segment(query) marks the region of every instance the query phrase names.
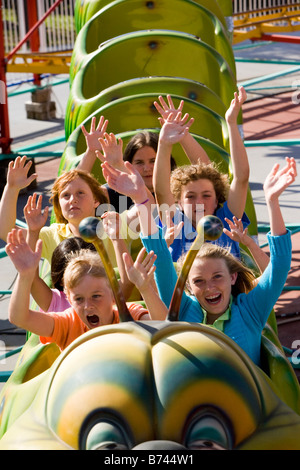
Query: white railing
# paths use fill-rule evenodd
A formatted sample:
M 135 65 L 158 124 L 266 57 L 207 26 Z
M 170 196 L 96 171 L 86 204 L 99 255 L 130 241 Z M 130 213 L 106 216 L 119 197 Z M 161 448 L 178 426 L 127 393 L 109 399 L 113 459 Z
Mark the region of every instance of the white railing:
M 47 52 L 72 50 L 74 45 L 75 39 L 74 14 L 74 0 L 63 0 L 39 28 L 40 52 Z M 20 41 L 26 34 L 28 30 L 26 26 L 26 12 L 24 0 L 2 0 L 2 9 L 5 53 L 9 53 Z M 38 19 L 42 17 L 50 8 L 54 4 L 55 0 L 37 0 Z M 30 74 L 25 74 L 7 73 L 7 84 L 25 80 L 33 76 Z M 19 51 L 24 52 L 30 51 L 29 43 L 25 43 Z
M 292 5 L 300 2 L 299 1 L 299 0 L 233 0 L 233 13 L 247 12 L 260 9 L 272 7 L 277 8 L 275 7 L 282 6 Z
M 40 51 L 49 51 L 72 50 L 74 44 L 75 38 L 74 15 L 74 1 L 64 0 L 59 5 L 40 27 Z M 48 11 L 52 4 L 54 3 L 53 0 L 38 0 L 38 14 L 39 18 L 43 16 L 46 11 Z

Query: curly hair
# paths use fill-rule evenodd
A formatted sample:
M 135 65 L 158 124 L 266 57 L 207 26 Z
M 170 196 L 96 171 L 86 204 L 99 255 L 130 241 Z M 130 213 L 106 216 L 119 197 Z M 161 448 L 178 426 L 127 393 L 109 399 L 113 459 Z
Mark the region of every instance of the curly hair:
M 199 162 L 198 163 L 185 165 L 179 167 L 172 171 L 170 182 L 170 188 L 176 202 L 179 202 L 181 197 L 182 187 L 192 181 L 196 181 L 202 179 L 206 179 L 211 181 L 215 189 L 217 200 L 219 205 L 225 202 L 227 198 L 229 187 L 229 180 L 228 175 L 221 173 L 214 163 L 206 164 Z
M 95 199 L 101 204 L 109 203 L 104 191 L 101 187 L 100 183 L 89 173 L 85 171 L 77 169 L 73 169 L 64 173 L 57 178 L 51 190 L 51 194 L 50 201 L 53 205 L 53 207 L 57 223 L 69 223 L 64 217 L 61 210 L 59 199 L 61 193 L 65 187 L 69 183 L 77 178 L 80 178 L 86 182 L 90 188 L 92 192 Z

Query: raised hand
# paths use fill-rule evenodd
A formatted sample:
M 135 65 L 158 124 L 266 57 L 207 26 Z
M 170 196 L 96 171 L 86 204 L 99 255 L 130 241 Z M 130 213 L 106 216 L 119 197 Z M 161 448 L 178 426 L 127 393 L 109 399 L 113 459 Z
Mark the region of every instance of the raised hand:
M 29 245 L 26 241 L 23 231 L 19 229 L 14 229 L 7 235 L 7 244 L 5 248 L 6 253 L 10 258 L 18 272 L 23 275 L 34 275 L 38 267 L 41 256 L 42 248 L 42 241 L 38 240 L 35 251 L 32 250 Z
M 103 152 L 103 154 L 98 150 L 96 151 L 96 155 L 102 163 L 106 161 L 115 168 L 124 170 L 123 151 L 123 142 L 121 138 L 117 139 L 113 133 L 107 134 L 109 133 L 104 133 L 104 137 L 98 139 Z
M 7 179 L 7 184 L 9 188 L 13 188 L 19 191 L 24 188 L 30 185 L 33 180 L 37 178 L 37 172 L 29 176 L 28 175 L 29 170 L 32 165 L 32 160 L 27 160 L 26 156 L 21 157 L 19 156 L 13 161 L 9 162 L 8 168 Z
M 101 165 L 102 169 L 103 175 L 107 182 L 110 187 L 116 191 L 129 197 L 136 203 L 140 203 L 144 201 L 147 197 L 147 190 L 144 181 L 139 173 L 130 162 L 124 162 L 125 168 L 128 173 L 117 169 L 112 167 L 108 162 L 105 162 Z
M 93 116 L 91 122 L 90 128 L 90 132 L 88 132 L 83 124 L 82 123 L 81 129 L 85 137 L 87 145 L 87 148 L 91 151 L 101 150 L 101 146 L 98 139 L 103 137 L 103 136 L 106 131 L 108 124 L 108 120 L 107 120 L 102 116 L 100 117 L 98 125 L 96 127 L 96 118 L 97 117 Z
M 247 98 L 247 94 L 245 90 L 241 85 L 239 88 L 239 93 L 235 92 L 234 97 L 225 115 L 225 116 L 227 123 L 232 123 L 236 124 L 238 115 L 243 104 L 246 100 Z
M 119 213 L 112 211 L 108 211 L 110 212 L 105 212 L 101 217 L 103 223 L 103 227 L 106 233 L 111 240 L 114 240 L 119 238 L 120 232 L 120 226 L 121 222 Z
M 280 170 L 279 168 L 280 164 L 275 164 L 266 178 L 264 185 L 264 190 L 270 221 L 270 230 L 272 235 L 282 235 L 286 233 L 286 229 L 282 213 L 280 206 L 279 197 L 286 188 L 294 182 L 297 175 L 296 164 L 294 158 L 286 157 L 286 164 L 284 168 Z
M 35 193 L 31 196 L 29 196 L 26 204 L 23 210 L 25 219 L 29 230 L 33 232 L 39 232 L 46 223 L 48 217 L 49 209 L 48 205 L 42 212 L 42 194 L 37 199 L 37 194 Z
M 154 263 L 157 257 L 152 250 L 148 255 L 144 246 L 140 251 L 134 263 L 131 257 L 128 253 L 123 253 L 123 259 L 128 278 L 141 292 L 145 289 L 148 288 L 153 281 L 153 277 L 156 267 L 155 269 Z
M 182 114 L 180 111 L 176 114 L 170 113 L 163 125 L 161 131 L 160 130 L 159 142 L 171 145 L 181 141 L 185 136 L 188 132 L 190 127 L 194 121 L 194 117 L 189 120 L 189 115 L 186 113 L 182 118 Z
M 162 96 L 158 96 L 160 97 L 158 99 L 160 103 L 159 105 L 155 100 L 154 105 L 157 110 L 161 116 L 162 117 L 158 118 L 161 125 L 165 124 L 164 123 L 170 115 L 174 117 L 179 113 L 177 112 L 182 112 L 183 106 L 184 106 L 184 102 L 185 101 L 181 100 L 179 105 L 178 108 L 175 108 L 172 99 L 170 95 L 167 95 L 168 104 L 167 104 Z
M 285 167 L 280 170 L 280 166 L 279 163 L 275 164 L 270 172 L 266 178 L 264 185 L 264 189 L 266 200 L 270 202 L 277 200 L 284 190 L 294 182 L 297 175 L 297 171 L 295 159 L 292 157 L 286 157 L 286 163 Z
M 234 215 L 232 220 L 225 218 L 225 219 L 228 224 L 230 228 L 230 230 L 229 230 L 225 228 L 224 227 L 223 232 L 233 240 L 243 244 L 247 246 L 247 243 L 249 238 L 248 233 L 248 229 L 243 227 L 243 223 L 241 219 L 237 219 Z
M 170 214 L 171 213 L 167 211 L 165 212 L 166 222 L 166 231 L 164 237 L 168 247 L 172 244 L 174 240 L 182 230 L 184 223 L 183 221 L 179 222 L 179 224 L 174 224 Z

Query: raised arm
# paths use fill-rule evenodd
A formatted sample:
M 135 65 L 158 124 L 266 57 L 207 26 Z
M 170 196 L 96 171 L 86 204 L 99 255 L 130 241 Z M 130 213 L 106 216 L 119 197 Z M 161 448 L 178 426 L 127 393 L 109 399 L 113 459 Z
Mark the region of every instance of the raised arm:
M 141 235 L 142 241 L 149 253 L 153 250 L 156 254 L 160 253 L 155 262 L 157 267 L 155 273 L 156 281 L 160 296 L 166 306 L 169 305 L 177 279 L 177 275 L 173 264 L 172 259 L 165 240 L 162 235 L 162 231 L 157 226 L 153 217 L 151 207 L 147 198 L 147 194 L 144 181 L 140 175 L 129 162 L 125 162 L 130 173 L 120 172 L 112 168 L 106 163 L 102 164 L 103 173 L 111 187 L 119 192 L 128 196 L 135 202 L 139 216 L 141 228 Z M 127 263 L 127 267 L 132 265 L 126 256 L 125 263 Z M 185 293 L 183 297 L 185 302 Z
M 155 287 L 154 275 L 155 269 L 154 263 L 156 259 L 156 256 L 152 250 L 147 255 L 146 249 L 142 247 L 134 263 L 130 255 L 125 253 L 123 257 L 128 277 L 135 285 L 140 292 L 145 302 L 151 319 L 154 320 L 165 320 L 168 312 L 167 308 L 160 298 Z
M 39 237 L 40 230 L 46 223 L 49 211 L 48 205 L 43 212 L 42 207 L 42 194 L 38 198 L 35 192 L 31 197 L 30 195 L 24 208 L 24 216 L 28 227 L 26 240 L 31 249 L 34 251 Z M 41 309 L 46 312 L 49 308 L 52 298 L 52 291 L 50 288 L 39 275 L 39 266 L 38 266 L 32 282 L 31 293 L 32 296 Z
M 152 212 L 152 202 L 149 193 L 141 176 L 139 173 L 130 162 L 124 162 L 128 173 L 117 170 L 112 167 L 106 162 L 102 164 L 103 174 L 110 187 L 120 193 L 129 197 L 134 201 L 137 214 L 139 216 L 140 224 L 140 230 L 145 234 L 157 233 L 157 227 Z
M 280 207 L 279 198 L 283 191 L 294 182 L 297 175 L 296 163 L 294 158 L 286 157 L 286 165 L 280 170 L 280 165 L 276 163 L 264 182 L 264 192 L 268 210 L 270 222 L 270 231 L 273 236 L 279 236 L 286 233 L 286 228 Z
M 183 137 L 180 143 L 185 153 L 192 164 L 200 161 L 207 164 L 211 163 L 211 162 L 206 152 L 203 148 L 191 134 L 188 131 Z M 184 100 L 182 99 L 177 109 L 174 105 L 171 96 L 167 94 L 167 99 L 168 103 L 166 103 L 162 96 L 158 97 L 160 104 L 158 104 L 155 100 L 154 105 L 161 116 L 159 119 L 161 126 L 166 121 L 169 115 L 176 116 L 178 112 L 182 112 L 184 104 Z
M 242 218 L 245 208 L 246 203 L 249 177 L 249 165 L 247 153 L 238 127 L 237 121 L 239 113 L 243 104 L 247 98 L 247 94 L 243 87 L 239 87 L 239 94 L 235 93 L 229 108 L 227 111 L 225 116 L 228 128 L 229 134 L 231 160 L 232 174 L 232 180 L 227 200 L 228 206 L 231 211 L 238 219 Z
M 270 262 L 261 276 L 257 286 L 246 295 L 240 297 L 243 302 L 245 301 L 245 314 L 247 314 L 247 303 L 249 307 L 248 314 L 254 317 L 261 322 L 263 328 L 272 309 L 281 293 L 290 269 L 292 249 L 290 232 L 286 230 L 281 211 L 279 202 L 279 198 L 282 193 L 289 185 L 293 183 L 297 174 L 295 160 L 292 158 L 286 158 L 286 166 L 281 170 L 279 170 L 279 164 L 276 164 L 266 178 L 264 185 L 264 189 L 270 220 L 270 234 L 267 235 L 270 249 Z
M 117 264 L 119 272 L 120 278 L 119 283 L 126 301 L 130 296 L 134 286 L 127 276 L 127 272 L 124 265 L 123 256 L 124 253 L 129 253 L 127 245 L 124 239 L 120 238 L 120 224 L 121 222 L 119 213 L 111 211 L 104 213 L 101 218 L 103 223 L 103 227 L 106 233 L 111 240 L 115 251 Z
M 85 170 L 83 171 L 91 172 L 97 157 L 96 155 L 96 151 L 101 151 L 101 146 L 98 139 L 102 138 L 106 130 L 108 125 L 108 121 L 102 116 L 100 117 L 98 125 L 96 127 L 96 118 L 97 117 L 93 116 L 91 121 L 90 132 L 87 131 L 84 125 L 81 126 L 82 133 L 84 134 L 86 140 L 87 148 L 82 159 L 78 165 L 78 169 Z
M 187 113 L 182 117 L 181 111 L 175 115 L 170 113 L 167 119 L 163 124 L 159 137 L 158 147 L 153 174 L 153 183 L 156 199 L 159 206 L 165 204 L 170 207 L 174 206 L 175 201 L 170 188 L 170 183 L 171 165 L 170 160 L 172 148 L 174 144 L 181 141 L 184 136 L 188 133 L 189 128 L 193 121 L 193 118 L 188 121 L 189 117 Z
M 18 156 L 15 160 L 10 162 L 8 166 L 7 182 L 4 188 L 0 203 L 0 238 L 5 241 L 9 232 L 10 232 L 15 225 L 17 212 L 17 202 L 20 190 L 30 185 L 33 180 L 37 177 L 37 173 L 28 176 L 28 172 L 32 164 L 32 161 L 27 161 L 27 156 L 21 157 Z
M 8 235 L 7 239 L 6 252 L 10 258 L 18 272 L 18 276 L 14 286 L 9 306 L 9 321 L 19 327 L 41 336 L 51 336 L 54 327 L 54 323 L 52 318 L 43 312 L 36 311 L 29 309 L 31 288 L 34 276 L 39 264 L 42 248 L 42 241 L 38 240 L 35 251 L 31 250 L 21 230 L 13 229 Z

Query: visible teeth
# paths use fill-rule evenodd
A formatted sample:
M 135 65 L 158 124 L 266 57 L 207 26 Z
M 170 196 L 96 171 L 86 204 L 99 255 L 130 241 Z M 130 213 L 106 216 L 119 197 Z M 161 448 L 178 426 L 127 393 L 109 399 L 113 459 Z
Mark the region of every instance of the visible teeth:
M 221 295 L 222 294 L 217 294 L 215 295 L 214 295 L 207 297 L 206 298 L 207 301 L 210 302 L 218 301 Z

